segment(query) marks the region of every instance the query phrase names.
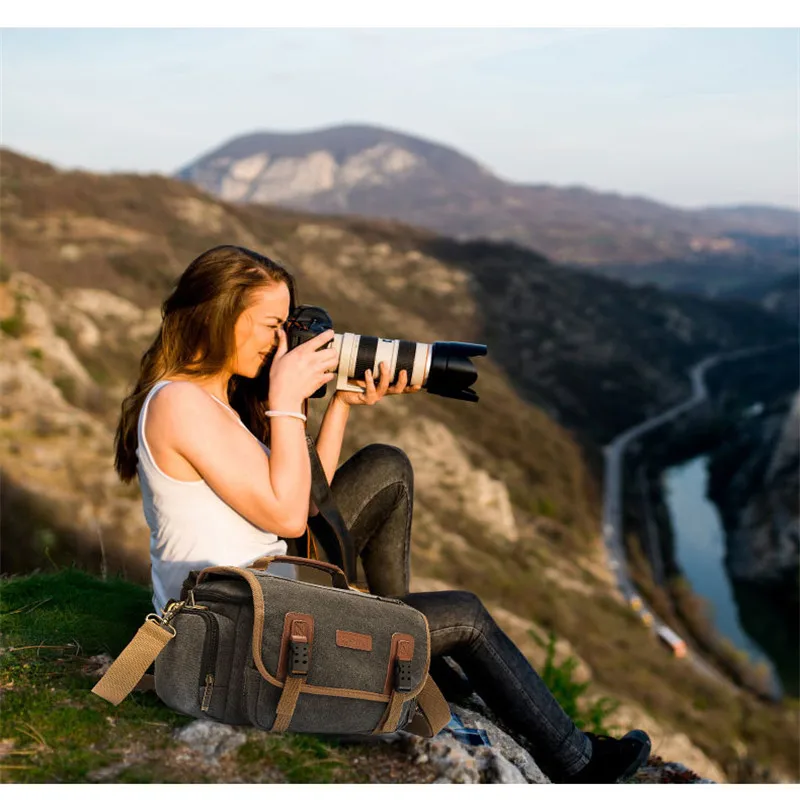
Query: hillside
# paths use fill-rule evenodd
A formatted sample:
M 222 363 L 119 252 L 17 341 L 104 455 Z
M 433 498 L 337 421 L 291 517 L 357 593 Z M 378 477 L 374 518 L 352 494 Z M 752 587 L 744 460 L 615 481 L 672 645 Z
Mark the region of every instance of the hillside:
M 739 299 L 756 304 L 779 315 L 796 326 L 800 317 L 800 274 L 798 270 L 800 255 L 800 241 L 795 237 L 772 238 L 768 244 L 763 238 L 747 237 L 746 241 L 754 243 L 761 255 L 756 257 L 751 254 L 698 254 L 688 258 L 641 264 L 606 264 L 589 268 L 595 274 L 599 273 L 635 286 L 653 285 L 663 289 L 722 299 Z
M 345 737 L 271 733 L 246 725 L 225 725 L 206 719 L 196 720 L 168 709 L 153 693 L 134 692 L 116 708 L 89 691 L 132 636 L 151 607 L 147 589 L 119 579 L 103 580 L 71 568 L 48 574 L 36 574 L 0 580 L 0 676 L 4 714 L 0 718 L 0 783 L 206 783 L 330 783 L 549 784 L 532 754 L 502 728 L 478 695 L 462 696 L 450 706 L 466 726 L 483 728 L 489 738 L 489 746 L 467 744 L 447 727 L 429 740 L 403 732 L 373 737 Z M 710 771 L 702 776 L 685 766 L 651 754 L 650 761 L 625 783 L 709 783 L 725 779 L 710 763 L 695 764 Z M 565 703 L 577 705 L 580 713 L 595 706 L 582 700 L 587 686 L 574 680 L 572 663 L 548 649 L 549 684 Z M 605 732 L 601 712 L 589 724 L 589 731 Z M 658 741 L 661 730 L 649 729 Z
M 351 414 L 341 460 L 372 440 L 393 443 L 407 451 L 416 471 L 412 570 L 417 586 L 469 588 L 491 604 L 503 626 L 538 664 L 542 654 L 525 643 L 529 626 L 555 631 L 599 690 L 621 699 L 626 720 L 661 730 L 659 756 L 684 762 L 704 776 L 720 769 L 735 777 L 744 753 L 789 777 L 798 773 L 793 711 L 766 707 L 740 692 L 708 682 L 660 648 L 620 601 L 602 558 L 598 536 L 598 445 L 610 435 L 685 391 L 683 370 L 705 353 L 782 338 L 787 326 L 755 308 L 666 296 L 556 267 L 530 251 L 487 243 L 459 243 L 393 223 L 326 217 L 218 202 L 190 185 L 155 176 L 106 176 L 64 171 L 3 151 L 0 160 L 0 231 L 2 235 L 0 464 L 3 516 L 2 559 L 4 573 L 67 564 L 148 583 L 148 542 L 137 486 L 121 487 L 111 469 L 113 430 L 120 401 L 134 377 L 138 359 L 159 326 L 159 304 L 192 257 L 220 242 L 238 242 L 284 260 L 297 275 L 301 300 L 329 308 L 338 329 L 431 342 L 440 339 L 487 342 L 490 356 L 479 361 L 478 404 L 461 403 L 427 395 L 391 399 Z M 324 405 L 312 400 L 311 432 L 315 434 Z
M 523 185 L 502 180 L 467 155 L 443 145 L 395 131 L 364 125 L 348 125 L 312 131 L 292 133 L 260 132 L 238 137 L 191 161 L 175 174 L 226 201 L 273 204 L 320 213 L 344 213 L 389 218 L 430 228 L 448 236 L 513 241 L 539 251 L 554 261 L 579 264 L 641 263 L 719 253 L 750 255 L 763 253 L 763 247 L 736 234 L 760 235 L 765 238 L 797 235 L 797 212 L 787 209 L 755 206 L 682 210 L 644 198 L 597 191 L 578 186 Z

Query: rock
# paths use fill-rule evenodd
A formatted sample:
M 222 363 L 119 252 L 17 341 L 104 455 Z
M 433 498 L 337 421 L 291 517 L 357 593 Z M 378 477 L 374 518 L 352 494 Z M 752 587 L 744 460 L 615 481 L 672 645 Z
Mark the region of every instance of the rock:
M 800 394 L 796 394 L 791 402 L 777 402 L 760 416 L 742 420 L 729 440 L 713 454 L 710 466 L 710 495 L 720 508 L 726 532 L 726 566 L 733 579 L 770 587 L 789 596 L 796 606 L 798 602 L 798 562 L 800 550 L 800 506 L 797 501 L 800 484 Z
M 476 758 L 469 751 L 473 749 L 458 742 L 446 730 L 429 739 L 403 733 L 405 740 L 405 750 L 415 756 L 414 763 L 428 763 L 436 770 L 437 776 L 433 783 L 449 783 L 474 784 L 482 782 Z
M 212 234 L 220 233 L 223 227 L 222 223 L 225 216 L 223 208 L 219 204 L 193 197 L 182 197 L 173 199 L 170 203 L 176 216 L 196 228 Z
M 427 495 L 423 500 L 429 505 L 448 510 L 457 515 L 466 515 L 490 535 L 495 535 L 514 542 L 520 537 L 506 484 L 494 478 L 481 468 L 474 466 L 463 445 L 446 425 L 422 417 L 414 426 L 403 427 L 393 442 L 407 453 L 415 468 L 415 481 Z
M 221 756 L 239 747 L 245 743 L 247 738 L 245 734 L 233 726 L 206 720 L 197 720 L 174 732 L 174 738 L 215 761 Z
M 485 730 L 491 743 L 491 749 L 518 770 L 528 783 L 551 783 L 536 763 L 532 755 L 526 750 L 513 738 L 502 730 L 484 715 L 471 708 L 467 708 L 451 703 L 451 710 L 459 716 L 465 727 L 472 727 Z M 502 769 L 494 766 L 486 769 Z
M 85 674 L 98 679 L 104 675 L 113 662 L 113 658 L 108 654 L 103 654 L 93 655 L 88 658 L 81 671 Z
M 413 755 L 416 764 L 428 763 L 438 772 L 434 783 L 550 783 L 529 755 L 518 746 L 489 722 L 481 717 L 492 744 L 475 746 L 465 744 L 457 740 L 451 731 L 444 729 L 435 737 L 428 739 L 401 732 L 404 749 Z M 512 762 L 506 755 L 511 755 L 517 763 Z M 521 770 L 518 764 L 524 765 Z
M 142 318 L 144 311 L 130 301 L 109 291 L 102 289 L 79 288 L 66 290 L 64 294 L 64 301 L 72 308 L 82 312 L 97 320 L 112 318 L 126 324 L 134 324 Z
M 713 780 L 702 778 L 683 764 L 679 762 L 665 762 L 657 757 L 651 757 L 647 765 L 641 768 L 628 783 L 645 784 L 666 784 L 670 783 L 685 784 L 716 784 Z
M 525 784 L 529 782 L 520 770 L 501 754 L 492 748 L 486 746 L 476 749 L 475 756 L 479 772 L 482 777 L 482 783 L 512 784 Z

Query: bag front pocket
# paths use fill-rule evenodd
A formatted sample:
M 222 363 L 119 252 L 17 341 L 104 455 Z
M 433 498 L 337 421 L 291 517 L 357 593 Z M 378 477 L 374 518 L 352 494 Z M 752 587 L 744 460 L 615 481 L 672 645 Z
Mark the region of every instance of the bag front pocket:
M 205 634 L 200 662 L 196 689 L 199 717 L 223 721 L 226 703 L 235 635 L 235 626 L 232 620 L 222 614 L 205 609 L 189 607 L 184 609 L 181 613 L 204 620 Z
M 295 733 L 326 734 L 371 734 L 382 718 L 387 704 L 371 700 L 327 695 L 320 695 L 300 692 L 288 731 Z M 272 730 L 282 689 L 267 682 L 255 668 L 246 666 L 244 676 L 244 706 L 246 714 L 252 725 L 263 730 Z M 409 713 L 405 710 L 404 718 Z

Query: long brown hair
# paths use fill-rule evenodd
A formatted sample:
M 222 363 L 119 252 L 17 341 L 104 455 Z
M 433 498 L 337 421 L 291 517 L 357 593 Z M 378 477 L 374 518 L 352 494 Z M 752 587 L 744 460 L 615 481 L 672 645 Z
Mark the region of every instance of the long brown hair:
M 141 358 L 139 377 L 133 390 L 123 401 L 115 439 L 115 469 L 123 483 L 129 483 L 136 476 L 139 415 L 147 394 L 155 383 L 168 374 L 206 376 L 218 373 L 228 364 L 235 350 L 234 324 L 247 306 L 254 290 L 282 282 L 287 285 L 290 295 L 290 313 L 296 306 L 296 291 L 294 278 L 283 266 L 260 254 L 240 246 L 222 245 L 204 252 L 191 263 L 179 278 L 176 287 L 162 305 L 162 324 L 153 342 Z M 269 386 L 269 368 L 263 368 L 255 379 L 234 375 L 228 383 L 228 400 L 248 428 L 260 441 L 267 443 L 269 435 L 268 419 L 265 415 Z

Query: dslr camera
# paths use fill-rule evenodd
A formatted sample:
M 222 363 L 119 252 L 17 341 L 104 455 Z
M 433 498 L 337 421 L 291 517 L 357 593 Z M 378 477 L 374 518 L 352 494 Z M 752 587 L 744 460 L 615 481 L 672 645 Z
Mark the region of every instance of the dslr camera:
M 431 344 L 361 335 L 347 332 L 334 334 L 334 339 L 326 346 L 335 348 L 339 357 L 337 369 L 336 390 L 364 392 L 364 388 L 349 381 L 365 379 L 365 371 L 370 368 L 375 376 L 379 365 L 383 360 L 389 364 L 390 384 L 395 384 L 402 369 L 407 371 L 409 385 L 420 385 L 430 393 L 445 397 L 475 402 L 479 400 L 477 393 L 470 388 L 477 378 L 477 372 L 470 359 L 487 353 L 487 345 L 461 342 L 436 342 Z M 296 307 L 285 324 L 288 350 L 293 348 L 333 327 L 331 318 L 322 307 L 308 305 L 301 305 Z M 327 385 L 323 385 L 310 397 L 321 398 L 326 395 Z

